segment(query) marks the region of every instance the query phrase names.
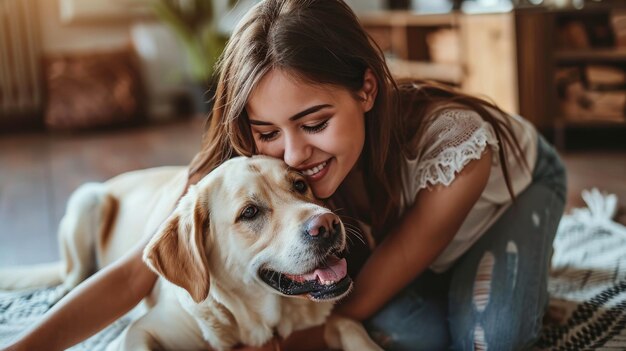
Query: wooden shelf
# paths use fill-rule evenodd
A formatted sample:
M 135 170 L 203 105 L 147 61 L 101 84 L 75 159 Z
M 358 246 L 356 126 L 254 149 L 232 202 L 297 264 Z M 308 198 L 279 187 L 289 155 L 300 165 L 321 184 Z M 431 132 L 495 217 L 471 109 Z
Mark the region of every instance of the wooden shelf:
M 409 78 L 430 79 L 452 84 L 459 85 L 462 83 L 464 75 L 463 67 L 459 64 L 436 63 L 432 62 L 416 61 L 411 61 L 396 59 L 388 59 L 387 62 L 390 69 L 393 75 L 398 78 Z
M 617 48 L 613 49 L 607 48 L 609 49 L 599 49 L 577 50 L 556 50 L 554 53 L 554 59 L 561 63 L 571 63 L 583 61 L 593 61 L 616 62 L 626 62 L 626 48 Z
M 405 26 L 426 27 L 450 26 L 458 23 L 459 14 L 455 12 L 442 14 L 423 14 L 402 10 L 396 11 L 380 11 L 364 13 L 359 15 L 359 19 L 362 24 L 368 26 L 396 26 L 401 27 Z
M 430 79 L 453 85 L 468 93 L 490 97 L 506 110 L 515 113 L 519 112 L 517 77 L 514 13 L 469 14 L 458 11 L 442 14 L 426 14 L 408 11 L 378 11 L 359 14 L 359 20 L 368 33 L 386 55 L 395 59 L 388 61 L 391 72 L 396 78 Z

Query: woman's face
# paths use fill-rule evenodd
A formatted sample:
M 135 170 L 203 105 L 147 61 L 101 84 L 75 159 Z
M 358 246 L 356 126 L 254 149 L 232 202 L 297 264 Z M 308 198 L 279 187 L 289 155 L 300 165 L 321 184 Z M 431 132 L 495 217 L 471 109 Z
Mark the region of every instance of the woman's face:
M 282 159 L 290 166 L 302 172 L 307 179 L 315 195 L 319 198 L 327 198 L 331 196 L 355 165 L 362 151 L 365 138 L 365 127 L 364 114 L 372 108 L 376 93 L 376 81 L 370 70 L 366 72 L 364 85 L 356 94 L 346 89 L 333 86 L 305 83 L 279 70 L 273 70 L 264 76 L 249 98 L 246 108 L 258 153 Z

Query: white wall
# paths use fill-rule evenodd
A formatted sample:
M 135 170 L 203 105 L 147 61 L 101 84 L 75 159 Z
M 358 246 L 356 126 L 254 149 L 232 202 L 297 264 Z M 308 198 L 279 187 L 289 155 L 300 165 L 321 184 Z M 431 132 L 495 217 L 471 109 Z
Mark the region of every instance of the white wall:
M 128 44 L 130 40 L 129 28 L 130 24 L 126 21 L 86 21 L 82 23 L 70 24 L 62 24 L 60 17 L 60 0 L 37 0 L 37 11 L 39 12 L 41 36 L 42 47 L 45 54 L 73 51 L 102 50 L 121 47 Z

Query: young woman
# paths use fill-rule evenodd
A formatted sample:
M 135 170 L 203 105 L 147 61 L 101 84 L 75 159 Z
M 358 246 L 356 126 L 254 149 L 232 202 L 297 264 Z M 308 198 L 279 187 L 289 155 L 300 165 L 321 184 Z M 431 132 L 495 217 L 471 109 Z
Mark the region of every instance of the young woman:
M 370 253 L 355 245 L 350 251 L 349 262 L 355 282 L 355 290 L 335 311 L 362 321 L 374 339 L 388 350 L 488 349 L 501 350 L 529 348 L 539 335 L 543 313 L 548 301 L 547 280 L 551 245 L 565 202 L 565 172 L 557 154 L 526 120 L 505 113 L 494 105 L 434 83 L 414 81 L 396 83 L 387 69 L 382 53 L 368 37 L 349 8 L 341 0 L 266 0 L 250 11 L 237 27 L 222 57 L 216 99 L 202 148 L 190 166 L 189 184 L 194 183 L 232 155 L 264 154 L 283 159 L 288 165 L 303 172 L 316 196 L 323 199 L 348 221 L 373 234 L 378 246 Z M 149 293 L 157 277 L 141 262 L 141 246 L 136 251 L 90 278 L 55 307 L 39 324 L 13 348 L 17 349 L 61 349 L 82 340 L 125 313 Z M 322 327 L 297 333 L 280 343 L 284 350 L 323 349 Z M 107 291 L 119 291 L 114 300 L 106 297 Z

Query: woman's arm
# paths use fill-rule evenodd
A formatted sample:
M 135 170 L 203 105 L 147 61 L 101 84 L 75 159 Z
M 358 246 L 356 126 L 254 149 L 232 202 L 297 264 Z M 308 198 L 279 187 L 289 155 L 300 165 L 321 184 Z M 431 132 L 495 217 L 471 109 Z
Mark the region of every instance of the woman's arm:
M 488 147 L 479 160 L 475 160 L 467 164 L 457 175 L 453 183 L 448 186 L 436 186 L 428 190 L 419 191 L 413 206 L 406 213 L 396 229 L 383 240 L 370 257 L 356 278 L 354 291 L 333 312 L 361 321 L 370 317 L 402 289 L 430 266 L 450 242 L 485 188 L 491 169 L 492 152 Z M 325 348 L 322 326 L 294 333 L 288 339 L 281 342 L 282 350 L 320 350 Z
M 427 190 L 418 191 L 414 204 L 403 217 L 398 227 L 384 239 L 368 259 L 355 281 L 355 289 L 337 309 L 338 313 L 357 320 L 367 319 L 386 304 L 390 299 L 431 265 L 434 261 L 447 246 L 458 231 L 469 212 L 479 198 L 487 183 L 490 174 L 492 158 L 492 152 L 488 147 L 480 159 L 469 162 L 457 175 L 449 186 L 438 185 Z
M 157 277 L 142 261 L 142 255 L 143 249 L 147 242 L 143 241 L 130 253 L 101 270 L 75 288 L 49 311 L 38 324 L 16 343 L 11 346 L 6 350 L 63 350 L 87 338 L 122 316 L 149 294 L 153 287 Z

